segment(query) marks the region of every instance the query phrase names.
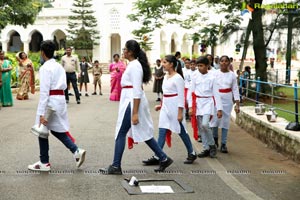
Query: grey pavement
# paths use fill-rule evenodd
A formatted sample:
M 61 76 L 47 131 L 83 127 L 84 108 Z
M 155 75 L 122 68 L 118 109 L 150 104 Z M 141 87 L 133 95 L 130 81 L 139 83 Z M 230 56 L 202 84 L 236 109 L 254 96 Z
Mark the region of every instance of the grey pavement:
M 38 161 L 39 157 L 38 139 L 29 131 L 35 120 L 36 107 L 38 103 L 39 93 L 30 96 L 28 101 L 15 101 L 12 108 L 5 107 L 0 110 L 0 200 L 17 199 L 27 200 L 36 199 L 87 199 L 91 200 L 98 199 L 211 199 L 228 199 L 232 200 L 247 199 L 291 200 L 300 199 L 300 169 L 299 165 L 280 154 L 268 148 L 258 140 L 252 137 L 232 122 L 228 141 L 229 154 L 218 153 L 218 159 L 198 159 L 191 165 L 182 164 L 187 155 L 184 145 L 175 133 L 172 138 L 172 148 L 165 147 L 164 149 L 168 155 L 174 159 L 174 163 L 167 169 L 166 173 L 157 174 L 153 172 L 154 166 L 143 166 L 141 160 L 151 157 L 152 153 L 145 143 L 136 144 L 132 150 L 125 149 L 122 164 L 124 175 L 120 176 L 109 176 L 98 173 L 98 168 L 108 166 L 112 161 L 114 146 L 114 136 L 118 107 L 118 102 L 109 102 L 109 75 L 103 75 L 103 96 L 82 96 L 80 105 L 76 104 L 75 97 L 71 97 L 68 106 L 68 112 L 70 124 L 70 131 L 75 138 L 77 145 L 87 150 L 86 160 L 80 169 L 76 168 L 73 156 L 54 136 L 50 136 L 50 160 L 52 167 L 51 173 L 33 173 L 27 170 L 27 165 Z M 159 185 L 169 184 L 177 194 L 156 194 L 128 195 L 121 185 L 123 178 L 132 176 L 142 179 L 154 178 L 161 179 L 177 179 L 187 184 L 194 189 L 194 193 L 182 193 L 182 189 L 171 182 L 164 182 L 152 183 Z M 156 95 L 152 93 L 152 82 L 145 89 L 151 108 L 151 112 L 156 130 L 154 134 L 156 139 L 159 113 L 154 111 Z M 199 152 L 202 148 L 200 143 L 193 141 L 194 148 Z M 90 95 L 93 91 L 91 83 L 88 90 Z M 192 139 L 191 128 L 189 123 L 188 128 Z

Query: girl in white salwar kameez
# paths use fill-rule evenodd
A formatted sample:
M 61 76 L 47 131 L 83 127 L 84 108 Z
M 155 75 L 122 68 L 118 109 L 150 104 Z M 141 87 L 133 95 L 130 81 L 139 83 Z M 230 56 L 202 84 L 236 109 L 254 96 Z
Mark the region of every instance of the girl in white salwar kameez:
M 164 79 L 162 87 L 163 91 L 163 98 L 162 105 L 157 107 L 157 110 L 160 109 L 159 124 L 159 130 L 158 143 L 161 148 L 163 148 L 166 141 L 170 145 L 170 136 L 171 132 L 178 134 L 182 140 L 187 150 L 187 157 L 184 163 L 187 164 L 192 164 L 197 157 L 192 145 L 190 138 L 186 130 L 185 123 L 183 122 L 184 118 L 184 86 L 185 84 L 183 79 L 182 68 L 177 60 L 175 56 L 169 55 L 163 59 L 162 63 L 164 70 L 168 72 Z M 142 162 L 146 165 L 153 165 L 158 164 L 158 159 L 154 156 Z
M 45 62 L 42 66 L 39 71 L 40 79 L 40 97 L 38 107 L 37 109 L 36 124 L 42 124 L 46 126 L 56 138 L 60 140 L 74 155 L 75 161 L 78 168 L 84 161 L 86 151 L 77 147 L 77 146 L 68 135 L 69 125 L 67 113 L 67 108 L 65 100 L 64 91 L 67 87 L 66 81 L 66 77 L 64 69 L 59 63 L 57 63 L 53 57 L 56 48 L 53 41 L 48 40 L 41 43 L 41 55 Z M 28 169 L 36 171 L 50 171 L 49 154 L 48 156 L 49 147 L 49 143 L 48 138 L 43 138 L 39 137 L 40 155 L 40 161 L 28 166 Z M 55 110 L 51 117 L 47 120 L 45 119 L 45 115 L 48 106 Z
M 141 50 L 139 44 L 134 40 L 130 40 L 126 42 L 123 52 L 125 57 L 129 62 L 121 80 L 122 89 L 117 123 L 116 127 L 114 156 L 113 163 L 107 168 L 101 168 L 100 171 L 105 174 L 109 174 L 122 175 L 121 163 L 122 157 L 124 151 L 126 138 L 127 133 L 130 140 L 128 141 L 137 142 L 145 142 L 159 158 L 159 167 L 153 171 L 158 172 L 164 171 L 168 166 L 172 164 L 173 160 L 166 155 L 159 146 L 153 136 L 153 124 L 149 108 L 148 101 L 142 87 L 143 83 L 148 83 L 151 78 L 151 70 L 145 52 Z
M 222 116 L 222 104 L 218 92 L 218 87 L 214 75 L 208 71 L 209 65 L 209 61 L 207 57 L 203 56 L 197 59 L 196 64 L 200 73 L 192 80 L 189 97 L 191 94 L 192 98 L 189 101 L 190 114 L 194 120 L 195 116 L 197 123 L 192 125 L 194 131 L 198 129 L 202 138 L 203 150 L 197 157 L 205 157 L 209 156 L 212 158 L 216 157 L 217 152 L 211 129 L 209 124 L 214 113 L 215 106 L 217 108 L 218 112 L 216 117 L 221 118 Z
M 216 119 L 216 118 L 212 121 L 211 126 L 213 128 L 213 132 L 214 138 L 216 143 L 218 143 L 218 128 L 222 128 L 221 145 L 221 149 L 220 149 L 222 153 L 228 153 L 227 145 L 227 137 L 228 131 L 230 124 L 231 113 L 233 106 L 233 99 L 236 104 L 235 107 L 235 113 L 239 113 L 240 109 L 239 108 L 239 93 L 237 84 L 237 80 L 235 74 L 231 71 L 229 70 L 230 60 L 228 56 L 222 56 L 220 59 L 220 70 L 215 71 L 215 75 L 219 89 L 219 92 L 221 99 L 223 107 L 223 117 L 219 120 Z

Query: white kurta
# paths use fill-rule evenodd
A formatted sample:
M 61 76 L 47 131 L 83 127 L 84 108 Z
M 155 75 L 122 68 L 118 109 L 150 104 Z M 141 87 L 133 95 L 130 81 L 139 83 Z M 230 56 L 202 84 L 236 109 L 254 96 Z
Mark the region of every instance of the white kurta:
M 37 110 L 36 123 L 37 124 L 39 123 L 39 119 L 40 115 L 45 115 L 47 105 L 51 107 L 56 111 L 48 120 L 48 126 L 47 124 L 48 129 L 57 132 L 65 132 L 69 130 L 69 125 L 67 113 L 67 108 L 65 99 L 65 95 L 49 95 L 49 90 L 64 90 L 67 88 L 66 81 L 66 77 L 64 68 L 57 62 L 53 59 L 50 59 L 43 64 L 39 71 L 40 83 L 40 98 Z
M 222 103 L 219 95 L 218 88 L 219 90 L 217 83 L 213 74 L 211 73 L 203 74 L 199 73 L 196 77 L 192 79 L 192 81 L 190 91 L 192 94 L 194 91 L 195 95 L 203 98 L 196 98 L 196 103 L 197 107 L 196 114 L 201 116 L 206 115 L 214 115 L 215 106 L 217 110 L 222 110 Z M 189 107 L 192 107 L 192 100 L 193 99 L 189 98 Z
M 191 69 L 191 83 L 189 89 L 188 87 L 187 100 L 186 98 L 187 102 L 188 102 L 192 101 L 191 90 L 192 81 L 197 78 L 200 73 L 198 69 L 197 69 L 193 71 Z
M 139 112 L 138 110 L 139 122 L 137 125 L 131 125 L 131 128 L 128 133 L 128 137 L 132 137 L 135 142 L 141 142 L 146 141 L 153 138 L 153 131 L 154 133 L 153 123 L 150 112 L 148 101 L 142 88 L 143 70 L 141 65 L 138 60 L 134 60 L 129 62 L 123 75 L 122 74 L 121 85 L 122 87 L 127 86 L 133 86 L 133 88 L 123 88 L 121 94 L 120 102 L 119 107 L 118 118 L 116 126 L 115 139 L 117 138 L 124 116 L 127 107 L 130 102 L 131 106 L 131 115 L 133 108 L 133 99 L 140 99 Z
M 163 97 L 162 106 L 160 113 L 159 120 L 159 128 L 163 128 L 168 129 L 175 133 L 180 133 L 180 125 L 178 119 L 178 109 L 179 107 L 184 108 L 184 81 L 182 77 L 178 74 L 176 74 L 170 78 L 166 75 L 164 78 L 162 87 L 164 95 L 168 95 L 177 94 L 177 96 L 169 97 Z M 184 122 L 183 120 L 183 125 L 185 125 Z
M 183 87 L 188 88 L 189 88 L 191 83 L 191 69 L 183 68 L 182 71 L 183 71 L 184 79 L 184 84 L 185 86 Z
M 236 77 L 234 73 L 230 71 L 225 73 L 224 73 L 219 70 L 215 71 L 215 75 L 219 89 L 224 89 L 231 88 L 232 92 L 224 93 L 219 92 L 221 99 L 223 107 L 223 114 L 221 119 L 218 119 L 214 118 L 214 119 L 211 123 L 211 127 L 217 127 L 222 128 L 229 129 L 230 123 L 231 113 L 233 106 L 233 98 L 236 102 L 236 100 L 240 100 Z

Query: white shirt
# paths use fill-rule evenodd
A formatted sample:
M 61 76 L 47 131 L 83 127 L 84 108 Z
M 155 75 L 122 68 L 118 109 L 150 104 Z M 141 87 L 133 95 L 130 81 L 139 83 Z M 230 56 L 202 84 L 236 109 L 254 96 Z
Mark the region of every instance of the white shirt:
M 164 78 L 162 87 L 164 96 L 165 95 L 169 95 L 178 94 L 175 96 L 167 97 L 163 96 L 162 107 L 160 112 L 159 121 L 159 128 L 163 128 L 168 129 L 175 133 L 180 133 L 180 125 L 178 119 L 177 120 L 178 114 L 178 108 L 184 108 L 184 81 L 180 74 L 176 74 L 168 78 L 168 74 Z M 184 120 L 183 122 L 183 126 L 185 126 Z
M 65 132 L 69 130 L 69 126 L 67 114 L 67 108 L 64 95 L 54 95 L 50 96 L 49 94 L 50 90 L 64 90 L 67 88 L 65 71 L 63 67 L 59 63 L 54 60 L 56 59 L 50 59 L 43 64 L 39 71 L 40 81 L 40 97 L 38 106 L 37 110 L 37 114 L 36 123 L 39 124 L 39 118 L 41 115 L 45 115 L 46 110 L 47 106 L 51 107 L 56 111 L 53 115 L 48 121 L 48 126 L 47 124 L 48 129 L 58 132 Z
M 184 68 L 182 69 L 184 77 L 185 88 L 189 88 L 191 83 L 191 69 Z
M 238 88 L 237 83 L 237 79 L 234 73 L 231 71 L 225 73 L 220 71 L 221 70 L 217 70 L 215 73 L 216 78 L 219 89 L 224 89 L 231 88 L 234 100 L 240 100 L 240 97 Z M 223 97 L 222 93 L 221 94 Z M 225 92 L 224 94 L 226 94 Z
M 133 88 L 123 88 L 121 94 L 118 114 L 118 118 L 116 126 L 115 139 L 116 139 L 119 133 L 123 120 L 125 112 L 129 104 L 131 105 L 131 114 L 133 109 L 133 99 L 140 99 L 140 103 L 138 113 L 139 118 L 139 122 L 136 126 L 132 124 L 127 136 L 132 138 L 136 142 L 141 142 L 146 141 L 152 138 L 154 130 L 153 123 L 150 112 L 148 101 L 142 88 L 143 80 L 143 70 L 141 65 L 138 60 L 134 60 L 129 62 L 122 76 L 121 83 L 121 87 L 128 86 L 133 86 Z
M 193 91 L 196 95 L 197 96 L 204 97 L 206 98 L 198 98 L 196 99 L 197 105 L 196 115 L 207 115 L 205 114 L 213 115 L 214 113 L 214 109 L 216 106 L 217 110 L 222 110 L 222 103 L 219 94 L 219 89 L 216 81 L 215 78 L 212 73 L 203 74 L 199 73 L 199 75 L 193 79 L 191 84 L 190 95 L 189 93 L 190 96 Z M 189 98 L 189 107 L 192 107 L 192 98 Z

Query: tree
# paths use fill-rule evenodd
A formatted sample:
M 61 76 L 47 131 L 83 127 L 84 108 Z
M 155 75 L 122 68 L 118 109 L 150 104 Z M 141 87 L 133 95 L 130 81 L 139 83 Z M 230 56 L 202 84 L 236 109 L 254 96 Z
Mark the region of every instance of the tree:
M 0 31 L 5 28 L 8 24 L 19 25 L 26 27 L 29 24 L 33 24 L 35 20 L 37 15 L 40 11 L 42 7 L 42 2 L 39 0 L 3 0 L 1 1 L 0 2 Z
M 89 49 L 93 49 L 93 45 L 98 45 L 99 43 L 100 36 L 99 35 L 99 31 L 96 30 L 97 24 L 97 20 L 93 15 L 94 11 L 90 9 L 92 6 L 91 1 L 93 0 L 74 0 L 73 7 L 71 10 L 74 15 L 68 17 L 68 30 L 67 30 L 69 34 L 67 40 L 67 42 L 68 46 L 72 46 L 76 48 L 77 49 L 83 49 L 87 50 Z
M 151 50 L 151 46 L 152 44 L 151 39 L 152 35 L 151 33 L 157 28 L 161 28 L 165 23 L 175 19 L 170 17 L 173 15 L 177 16 L 181 14 L 182 5 L 185 0 L 137 0 L 134 4 L 134 9 L 136 12 L 132 14 L 128 15 L 128 17 L 131 21 L 140 23 L 141 24 L 140 28 L 135 30 L 132 32 L 136 37 L 140 44 L 144 50 Z

